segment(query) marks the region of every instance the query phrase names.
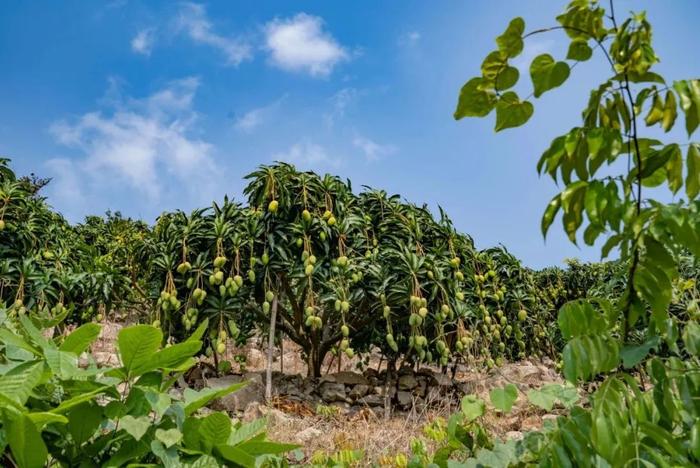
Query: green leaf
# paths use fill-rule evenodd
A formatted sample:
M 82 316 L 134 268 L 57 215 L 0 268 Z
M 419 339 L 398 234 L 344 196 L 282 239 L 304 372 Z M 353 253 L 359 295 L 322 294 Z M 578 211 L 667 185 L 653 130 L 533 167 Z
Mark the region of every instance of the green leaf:
M 669 189 L 675 194 L 681 188 L 683 183 L 682 172 L 683 161 L 682 158 L 682 152 L 678 144 L 667 145 L 672 148 L 669 159 L 665 167 L 667 175 Z
M 688 352 L 695 356 L 700 356 L 700 325 L 693 321 L 688 321 L 683 331 L 682 338 Z
M 137 363 L 132 367 L 134 375 L 141 375 L 156 369 L 172 369 L 177 367 L 188 360 L 192 356 L 198 352 L 201 347 L 201 341 L 184 341 L 184 342 L 173 345 L 163 349 L 147 357 L 148 358 Z
M 188 341 L 201 341 L 204 334 L 208 329 L 208 325 L 209 321 L 205 318 L 199 325 L 195 331 L 185 340 Z
M 632 368 L 639 364 L 648 354 L 650 350 L 656 348 L 659 343 L 659 336 L 653 336 L 641 344 L 637 345 L 628 345 L 623 347 L 620 353 L 624 367 L 628 369 Z
M 236 446 L 239 449 L 251 455 L 255 456 L 268 454 L 272 454 L 274 455 L 284 453 L 295 449 L 299 447 L 298 445 L 256 440 L 251 440 L 242 443 Z
M 685 184 L 686 186 L 686 193 L 689 199 L 690 200 L 694 200 L 700 192 L 700 145 L 696 144 L 690 144 L 688 148 L 686 160 L 687 172 Z
M 14 460 L 19 468 L 42 468 L 48 456 L 48 450 L 40 434 L 32 420 L 26 415 L 22 414 L 11 420 L 7 423 L 6 433 L 7 441 L 12 453 Z
M 646 126 L 651 126 L 659 122 L 661 122 L 664 116 L 664 104 L 659 94 L 658 93 L 654 95 L 652 105 L 645 119 Z
M 34 387 L 38 385 L 41 381 L 44 367 L 43 363 L 33 362 L 29 362 L 14 368 L 10 371 L 0 378 L 0 394 L 17 403 L 24 405 Z
M 147 368 L 147 364 L 159 348 L 162 340 L 162 331 L 150 325 L 136 325 L 124 328 L 119 332 L 118 339 L 118 346 L 123 366 L 126 370 L 128 376 L 140 375 L 134 369 Z
M 523 49 L 523 41 L 522 36 L 525 29 L 525 21 L 520 17 L 516 17 L 510 21 L 509 25 L 504 33 L 496 38 L 496 42 L 500 51 L 507 55 L 510 58 L 515 57 L 521 53 Z
M 32 341 L 43 350 L 57 347 L 50 341 L 45 338 L 40 330 L 34 324 L 30 318 L 25 315 L 19 317 L 19 321 L 27 334 Z
M 592 55 L 592 50 L 585 39 L 576 39 L 570 43 L 567 54 L 567 59 L 572 60 L 581 61 L 585 61 L 589 59 Z
M 677 117 L 677 104 L 676 100 L 675 95 L 672 90 L 668 90 L 665 99 L 663 112 L 662 127 L 667 133 L 673 126 Z
M 69 335 L 65 339 L 59 347 L 61 351 L 74 353 L 74 354 L 79 355 L 87 349 L 99 336 L 101 328 L 98 324 L 92 323 L 86 323 L 76 329 Z
M 509 66 L 502 69 L 495 79 L 494 84 L 494 89 L 501 91 L 508 89 L 514 86 L 517 82 L 519 78 L 519 72 L 517 68 Z
M 156 414 L 159 418 L 163 416 L 171 404 L 171 398 L 168 394 L 146 388 L 143 389 L 145 398 L 149 403 L 152 409 Z
M 256 457 L 253 456 L 238 448 L 222 444 L 216 447 L 216 451 L 225 459 L 245 468 L 255 468 L 256 464 Z
M 501 96 L 496 105 L 496 121 L 495 132 L 509 128 L 517 127 L 526 123 L 530 118 L 534 111 L 534 107 L 530 102 L 526 101 L 520 102 L 518 95 L 514 92 L 510 91 Z
M 569 75 L 570 71 L 569 65 L 564 62 L 556 62 L 550 54 L 541 54 L 532 61 L 530 68 L 530 73 L 534 88 L 534 93 L 535 97 L 539 97 L 545 92 L 559 86 L 565 82 Z
M 541 223 L 541 227 L 542 233 L 545 239 L 549 228 L 553 222 L 556 215 L 560 209 L 561 205 L 561 198 L 559 194 L 551 200 L 544 212 Z
M 606 331 L 609 326 L 604 315 L 598 312 L 589 301 L 583 300 L 569 301 L 559 310 L 558 317 L 558 324 L 562 334 L 563 338 L 567 340 L 579 336 L 591 334 L 599 334 Z
M 685 114 L 686 120 L 686 128 L 689 138 L 700 123 L 700 80 L 696 79 L 694 80 L 676 81 L 673 86 L 677 93 L 679 98 L 681 108 Z
M 166 448 L 168 448 L 180 442 L 183 436 L 181 432 L 177 428 L 173 428 L 165 430 L 159 428 L 155 432 L 155 437 L 164 444 Z
M 468 421 L 472 421 L 483 415 L 485 411 L 485 402 L 474 395 L 465 395 L 461 401 L 461 410 L 464 415 Z
M 249 382 L 242 382 L 220 389 L 205 389 L 201 391 L 195 391 L 187 387 L 184 392 L 185 415 L 189 416 L 199 409 L 207 404 L 211 401 L 234 392 L 246 386 Z
M 232 430 L 230 418 L 224 413 L 220 412 L 215 412 L 202 419 L 199 428 L 199 432 L 202 441 L 212 446 L 226 443 Z
M 75 354 L 55 349 L 49 348 L 44 351 L 47 364 L 52 371 L 61 379 L 68 380 L 74 377 L 78 371 L 78 359 Z
M 64 416 L 47 412 L 35 412 L 31 413 L 27 413 L 27 415 L 32 421 L 40 432 L 44 427 L 50 424 L 56 423 L 59 424 L 66 424 L 70 421 Z
M 495 388 L 490 391 L 490 399 L 495 408 L 506 413 L 510 411 L 517 398 L 518 394 L 516 386 L 512 384 L 508 384 L 503 388 Z
M 555 404 L 559 403 L 566 408 L 571 408 L 578 401 L 579 396 L 575 387 L 569 385 L 565 386 L 557 384 L 548 384 L 539 389 L 533 389 L 527 392 L 527 397 L 532 404 L 541 408 L 547 411 L 551 411 Z
M 5 345 L 11 345 L 29 352 L 37 356 L 41 354 L 41 350 L 33 346 L 29 343 L 21 336 L 7 329 L 2 328 L 0 331 L 0 341 Z
M 233 432 L 229 437 L 227 441 L 228 445 L 236 445 L 250 439 L 253 439 L 266 429 L 267 422 L 267 418 L 260 418 L 246 423 L 244 423 Z
M 120 426 L 123 429 L 137 441 L 139 441 L 151 426 L 151 420 L 146 416 L 142 416 L 137 418 L 130 415 L 127 415 L 119 420 Z
M 454 113 L 454 118 L 458 120 L 464 117 L 483 117 L 489 114 L 494 108 L 496 104 L 496 98 L 493 92 L 489 91 L 483 78 L 479 77 L 470 80 L 462 87 L 459 97 L 457 107 Z
M 56 407 L 50 410 L 51 413 L 61 414 L 76 406 L 93 399 L 98 395 L 106 393 L 117 393 L 112 385 L 105 385 L 89 392 L 81 394 L 66 400 Z
M 79 446 L 90 439 L 94 435 L 101 423 L 103 415 L 102 408 L 98 404 L 84 403 L 72 409 L 67 415 L 69 420 L 67 428 L 72 437 L 75 444 Z
M 161 442 L 157 440 L 153 440 L 150 445 L 151 451 L 154 454 L 161 460 L 165 468 L 181 468 L 182 464 L 179 457 L 177 449 L 173 447 L 169 448 L 165 448 Z
M 482 63 L 481 68 L 484 84 L 488 83 L 491 88 L 497 77 L 507 66 L 507 56 L 500 51 L 493 51 L 487 55 Z

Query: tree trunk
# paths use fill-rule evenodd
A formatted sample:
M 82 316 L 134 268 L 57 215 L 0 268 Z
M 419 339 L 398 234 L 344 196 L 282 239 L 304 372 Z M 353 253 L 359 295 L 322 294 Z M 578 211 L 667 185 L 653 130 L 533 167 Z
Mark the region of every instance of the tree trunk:
M 322 361 L 321 354 L 318 347 L 312 345 L 307 358 L 308 376 L 309 377 L 317 378 L 321 376 Z
M 284 357 L 284 336 L 281 332 L 280 337 L 280 373 L 284 373 L 284 363 L 283 365 Z
M 384 391 L 384 419 L 387 420 L 390 418 L 391 412 L 391 395 L 389 386 L 391 382 L 391 378 L 394 370 L 395 364 L 395 359 L 393 358 L 387 361 L 387 368 L 385 380 Z
M 268 402 L 272 399 L 272 368 L 273 354 L 275 330 L 277 315 L 278 300 L 277 293 L 273 299 L 271 310 L 270 326 L 269 335 L 267 355 L 266 382 L 265 397 Z

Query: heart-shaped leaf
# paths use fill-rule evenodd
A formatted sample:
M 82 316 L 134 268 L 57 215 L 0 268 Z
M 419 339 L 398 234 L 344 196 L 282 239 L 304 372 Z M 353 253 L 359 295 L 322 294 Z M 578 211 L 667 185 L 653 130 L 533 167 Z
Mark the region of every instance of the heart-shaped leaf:
M 526 101 L 521 102 L 517 94 L 511 91 L 506 93 L 501 96 L 496 105 L 496 122 L 495 131 L 499 131 L 504 129 L 521 126 L 527 122 L 534 112 L 534 107 L 530 102 Z
M 534 96 L 539 97 L 545 92 L 559 86 L 565 82 L 571 72 L 568 64 L 564 62 L 556 62 L 550 54 L 541 54 L 532 61 L 530 68 L 530 73 L 534 88 Z

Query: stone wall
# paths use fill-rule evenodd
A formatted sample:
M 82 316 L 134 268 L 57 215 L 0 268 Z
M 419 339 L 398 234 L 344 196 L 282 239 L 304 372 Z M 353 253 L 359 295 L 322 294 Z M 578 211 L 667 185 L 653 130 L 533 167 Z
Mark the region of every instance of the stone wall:
M 385 387 L 393 407 L 400 410 L 408 410 L 414 407 L 443 404 L 448 400 L 456 401 L 463 395 L 474 391 L 473 383 L 453 381 L 450 377 L 427 368 L 415 372 L 409 368 L 403 368 L 394 372 L 390 382 L 386 383 L 386 370 L 378 373 L 373 369 L 368 369 L 363 373 L 344 371 L 325 375 L 318 379 L 303 377 L 299 374 L 284 374 L 273 372 L 273 395 L 311 404 L 338 405 L 348 407 L 354 406 L 383 407 L 385 399 Z M 206 380 L 206 387 L 219 388 L 243 381 L 249 381 L 248 385 L 243 389 L 219 400 L 216 404 L 217 408 L 237 412 L 244 411 L 250 403 L 264 401 L 265 379 L 265 372 L 251 372 L 241 375 L 230 375 Z

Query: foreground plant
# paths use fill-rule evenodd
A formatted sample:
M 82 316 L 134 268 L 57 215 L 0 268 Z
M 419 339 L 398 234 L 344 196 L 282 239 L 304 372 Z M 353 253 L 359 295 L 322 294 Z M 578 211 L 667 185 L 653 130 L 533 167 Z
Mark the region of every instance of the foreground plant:
M 278 455 L 296 447 L 267 441 L 264 432 L 266 421 L 261 419 L 245 424 L 233 421 L 223 412 L 197 412 L 211 401 L 241 388 L 245 384 L 236 384 L 224 389 L 195 391 L 190 389 L 176 390 L 172 387 L 181 375 L 195 363 L 193 357 L 202 345 L 200 339 L 206 328 L 205 323 L 185 342 L 161 348 L 162 332 L 148 324 L 122 328 L 117 339 L 121 368 L 97 367 L 92 358 L 86 367 L 79 365 L 79 357 L 101 333 L 97 324 L 85 324 L 66 336 L 47 338 L 48 332 L 58 321 L 35 313 L 10 320 L 4 308 L 0 315 L 0 452 L 4 465 L 25 468 L 52 466 L 121 466 L 139 464 L 154 464 L 169 467 L 191 467 L 285 465 Z
M 700 328 L 696 311 L 672 307 L 682 256 L 690 254 L 694 263 L 700 253 L 700 145 L 694 142 L 665 144 L 659 138 L 675 126 L 679 107 L 685 117 L 685 127 L 689 138 L 700 124 L 700 79 L 668 82 L 651 69 L 658 60 L 651 43 L 652 29 L 644 14 L 634 14 L 619 23 L 611 0 L 607 8 L 595 1 L 574 0 L 557 19 L 558 25 L 526 33 L 525 20 L 516 17 L 496 40 L 498 49 L 488 55 L 482 65 L 482 75 L 469 80 L 461 90 L 455 117 L 483 117 L 496 110 L 496 131 L 525 124 L 533 114 L 534 105 L 510 89 L 518 83 L 520 72 L 508 62 L 522 52 L 525 38 L 561 29 L 570 39 L 566 60 L 557 60 L 547 53 L 534 58 L 529 69 L 535 98 L 565 83 L 573 66 L 599 53 L 610 68 L 610 76 L 592 91 L 580 125 L 553 140 L 536 167 L 564 186 L 548 205 L 541 222 L 544 235 L 560 211 L 565 232 L 574 243 L 586 219 L 583 241 L 591 246 L 600 235 L 608 237 L 601 251 L 604 257 L 616 248 L 627 271 L 624 291 L 613 301 L 589 299 L 567 303 L 559 312 L 558 324 L 566 344 L 563 351 L 563 375 L 574 384 L 599 379 L 598 389 L 590 397 L 591 409 L 576 408 L 547 432 L 531 434 L 518 444 L 511 444 L 494 466 L 507 466 L 530 461 L 545 466 L 688 466 L 700 464 Z M 643 197 L 643 188 L 664 185 L 675 195 L 684 187 L 687 199 L 669 203 Z M 649 136 L 642 136 L 642 122 L 651 129 Z

